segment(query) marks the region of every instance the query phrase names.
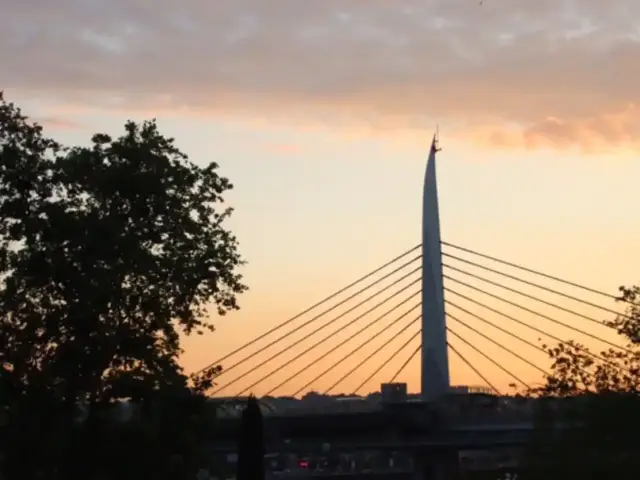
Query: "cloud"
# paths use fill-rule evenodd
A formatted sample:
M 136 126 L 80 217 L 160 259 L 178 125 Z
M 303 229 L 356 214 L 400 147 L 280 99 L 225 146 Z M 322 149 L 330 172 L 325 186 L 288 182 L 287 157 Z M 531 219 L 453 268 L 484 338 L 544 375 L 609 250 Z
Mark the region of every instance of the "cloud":
M 324 123 L 328 125 L 395 131 L 432 129 L 435 120 L 476 141 L 502 147 L 555 148 L 579 148 L 590 151 L 640 148 L 640 88 L 640 3 L 636 0 L 485 0 L 481 7 L 476 0 L 184 0 L 180 2 L 165 0 L 58 0 L 55 4 L 41 0 L 0 0 L 0 85 L 65 102 L 103 107 L 173 109 L 210 114 L 237 114 L 259 118 L 271 117 Z
M 37 122 L 46 127 L 49 127 L 55 129 L 74 130 L 82 127 L 78 122 L 66 118 L 54 116 L 40 116 L 35 118 Z

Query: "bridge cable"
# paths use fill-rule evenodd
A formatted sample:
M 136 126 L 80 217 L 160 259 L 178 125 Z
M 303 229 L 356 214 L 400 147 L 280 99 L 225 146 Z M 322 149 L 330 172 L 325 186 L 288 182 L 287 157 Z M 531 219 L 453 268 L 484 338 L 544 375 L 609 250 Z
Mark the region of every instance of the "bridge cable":
M 375 305 L 356 317 L 348 323 L 326 336 L 320 341 L 315 343 L 298 355 L 273 370 L 268 374 L 252 384 L 236 396 L 240 396 L 268 378 L 269 378 L 306 354 L 360 320 L 370 313 L 382 306 L 408 289 L 421 281 L 420 277 Z M 232 381 L 226 384 L 221 388 L 225 388 L 238 381 L 282 354 L 288 351 L 299 343 L 312 337 L 319 332 L 342 318 L 381 293 L 382 293 L 421 269 L 419 268 L 402 277 L 386 287 L 335 318 L 326 324 L 323 325 L 296 342 L 277 353 L 261 363 L 253 369 L 241 375 Z
M 422 347 L 422 345 L 418 345 L 417 347 L 407 359 L 396 372 L 388 383 L 393 383 L 397 378 L 404 370 L 413 359 L 420 351 Z
M 406 267 L 421 257 L 419 256 L 404 264 L 340 302 L 332 307 L 313 317 L 297 327 L 287 332 L 265 346 L 245 357 L 228 368 L 222 371 L 218 377 L 243 364 L 255 357 L 261 353 L 309 325 L 340 306 L 352 299 Z M 361 306 L 420 270 L 422 267 L 418 267 L 407 274 L 363 300 L 326 324 L 307 336 L 307 337 L 321 330 L 334 323 Z M 282 353 L 279 353 L 260 365 L 261 366 Z M 284 351 L 289 350 L 286 347 Z
M 516 352 L 493 339 L 458 318 L 447 312 L 445 316 L 461 324 L 470 330 L 495 344 L 501 348 L 539 371 L 546 376 L 550 376 L 549 372 L 548 372 Z M 541 347 L 497 325 L 463 308 L 458 306 L 454 303 L 445 301 L 445 302 L 470 315 L 525 343 L 533 347 L 546 354 L 549 353 Z
M 422 328 L 416 332 L 403 344 L 391 355 L 372 373 L 352 392 L 356 394 L 370 381 L 382 370 L 402 352 L 411 342 L 421 334 Z
M 574 331 L 606 344 L 614 348 L 622 350 L 632 354 L 635 353 L 629 349 L 578 328 L 553 318 L 545 314 L 536 311 L 500 296 L 447 275 L 442 276 L 447 279 L 488 296 L 496 299 L 527 312 L 545 319 L 553 323 L 557 324 Z
M 450 328 L 446 327 L 447 332 L 453 335 L 461 341 L 466 344 L 481 355 L 510 376 L 525 387 L 525 388 L 530 389 L 530 385 L 529 385 L 508 369 L 495 360 L 485 353 L 480 349 L 467 340 Z
M 538 350 L 548 356 L 550 353 L 540 346 L 526 339 L 521 337 L 510 331 L 476 314 L 449 301 L 445 300 L 445 302 L 463 312 L 485 323 Z M 459 319 L 448 313 L 446 313 L 447 317 L 463 325 L 472 331 L 492 342 L 534 368 L 540 372 L 548 378 L 554 377 L 553 375 L 547 371 L 541 368 L 536 364 L 508 348 Z M 584 375 L 590 377 L 595 377 L 594 374 L 578 366 L 578 370 Z M 579 390 L 583 390 L 586 394 L 590 391 L 586 388 L 579 388 Z
M 501 316 L 515 322 L 539 333 L 555 340 L 564 345 L 569 345 L 585 354 L 610 365 L 617 369 L 622 369 L 628 371 L 628 370 L 576 344 L 572 344 L 560 338 L 520 320 L 512 316 L 491 307 L 470 297 L 450 289 L 444 286 L 444 290 L 460 297 L 470 302 L 480 306 Z
M 465 322 L 446 312 L 447 317 L 456 321 L 477 334 L 492 342 L 539 371 L 548 378 L 553 377 L 554 376 L 534 363 L 505 346 L 479 331 Z M 459 306 L 452 302 L 444 300 L 446 303 L 475 318 L 499 330 L 547 355 L 549 354 L 545 349 L 503 328 L 464 308 Z M 594 374 L 584 369 L 579 367 L 578 370 L 585 375 L 588 376 L 594 377 Z M 588 392 L 587 389 L 580 389 L 586 392 Z
M 382 329 L 352 350 L 345 355 L 339 360 L 295 392 L 291 395 L 294 397 L 341 364 L 354 355 L 363 348 L 395 325 L 401 320 L 421 306 L 421 303 L 419 303 L 398 317 Z M 286 380 L 283 384 L 287 382 L 294 377 L 300 374 L 310 366 L 311 364 L 302 369 L 293 376 Z
M 273 333 L 286 326 L 315 309 L 345 292 L 400 260 L 421 247 L 421 243 L 390 260 L 381 266 L 354 281 L 348 285 L 338 290 L 306 309 L 298 313 L 292 317 L 264 333 L 224 356 L 213 362 L 206 367 L 195 373 L 200 373 L 214 366 L 218 365 L 232 356 L 242 351 Z
M 504 272 L 452 255 L 444 253 L 442 255 L 461 262 L 510 279 L 551 293 L 609 313 L 622 317 L 631 318 L 628 314 L 623 313 L 586 300 L 560 291 Z M 461 271 L 454 267 L 448 266 L 450 269 Z
M 490 389 L 492 389 L 499 397 L 500 393 L 499 391 L 473 364 L 468 360 L 467 360 L 465 356 L 460 352 L 452 345 L 447 341 L 447 346 L 469 367 L 488 385 Z
M 441 241 L 441 244 L 455 249 L 461 251 L 487 259 L 508 266 L 552 280 L 598 295 L 633 305 L 640 306 L 639 304 L 633 302 L 599 290 L 595 289 L 567 280 L 557 277 L 523 266 L 523 265 L 499 259 L 495 257 L 450 243 Z
M 495 282 L 482 276 L 443 263 L 443 267 L 447 268 L 484 282 L 491 285 L 496 286 L 503 289 L 538 302 L 584 319 L 601 326 L 616 330 L 616 327 L 609 325 L 602 321 L 571 309 L 566 308 L 552 302 L 547 301 L 534 295 L 529 294 L 520 290 L 509 287 L 498 282 Z M 592 305 L 587 302 L 582 302 L 590 306 Z
M 359 368 L 381 351 L 384 347 L 397 338 L 403 333 L 410 327 L 421 319 L 421 315 L 419 315 L 404 327 L 393 335 L 390 340 L 382 345 L 364 359 L 323 392 L 323 395 L 326 395 L 350 376 Z
M 300 369 L 295 373 L 286 379 L 277 386 L 268 391 L 264 396 L 270 395 L 295 378 L 304 373 L 310 368 L 317 364 L 331 354 L 359 335 L 366 330 L 382 320 L 422 292 L 420 290 L 369 323 L 334 347 Z M 294 397 L 297 395 L 344 361 L 359 350 L 356 349 L 331 366 L 323 372 L 314 378 L 290 396 Z M 371 337 L 363 344 L 359 348 L 376 338 L 402 319 L 421 306 L 421 303 L 419 303 L 397 318 L 383 329 Z

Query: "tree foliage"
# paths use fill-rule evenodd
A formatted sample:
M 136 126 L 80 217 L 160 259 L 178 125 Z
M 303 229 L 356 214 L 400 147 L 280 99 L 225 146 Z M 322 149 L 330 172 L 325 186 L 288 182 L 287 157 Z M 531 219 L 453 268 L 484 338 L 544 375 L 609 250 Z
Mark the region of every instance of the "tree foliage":
M 547 396 L 569 396 L 580 395 L 586 392 L 599 393 L 622 392 L 640 392 L 640 286 L 628 287 L 620 287 L 620 299 L 627 307 L 625 311 L 612 320 L 602 322 L 617 332 L 621 348 L 612 348 L 599 352 L 594 352 L 587 346 L 574 341 L 544 347 L 552 361 L 552 369 L 543 386 L 530 393 Z
M 5 101 L 0 93 L 0 362 L 0 399 L 6 428 L 25 435 L 56 431 L 72 445 L 75 429 L 65 429 L 77 414 L 78 405 L 87 405 L 89 415 L 82 424 L 83 432 L 104 427 L 99 420 L 106 407 L 120 399 L 157 405 L 159 398 L 175 400 L 200 393 L 211 384 L 215 368 L 189 379 L 180 365 L 180 335 L 213 330 L 212 313 L 222 314 L 238 308 L 236 297 L 246 289 L 237 270 L 242 264 L 236 240 L 225 224 L 232 211 L 224 202 L 223 195 L 233 187 L 228 179 L 218 174 L 218 164 L 196 165 L 174 145 L 174 140 L 161 134 L 155 121 L 141 123 L 127 122 L 123 134 L 116 138 L 103 133 L 94 135 L 89 145 L 67 147 L 45 136 L 42 127 L 31 121 L 14 105 Z M 91 447 L 84 439 L 75 444 Z
M 552 370 L 543 386 L 528 393 L 539 398 L 534 440 L 526 455 L 529 464 L 540 468 L 538 476 L 530 474 L 528 478 L 542 478 L 563 480 L 576 479 L 583 480 L 605 478 L 629 479 L 637 477 L 640 470 L 640 460 L 637 433 L 640 429 L 640 287 L 620 287 L 620 299 L 627 307 L 624 313 L 605 323 L 616 331 L 622 348 L 593 353 L 587 346 L 574 342 L 545 347 L 552 361 Z

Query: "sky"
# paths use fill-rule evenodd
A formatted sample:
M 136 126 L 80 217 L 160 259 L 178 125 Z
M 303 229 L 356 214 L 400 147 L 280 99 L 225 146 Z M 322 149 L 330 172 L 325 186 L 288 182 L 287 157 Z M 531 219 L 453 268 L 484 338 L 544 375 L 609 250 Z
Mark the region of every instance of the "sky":
M 215 0 L 153 0 L 58 0 L 0 0 L 0 89 L 52 135 L 71 144 L 86 143 L 93 132 L 119 133 L 125 120 L 157 118 L 161 129 L 198 164 L 216 161 L 236 187 L 227 198 L 236 211 L 229 224 L 237 236 L 247 264 L 243 271 L 250 290 L 240 298 L 241 311 L 216 319 L 216 333 L 186 340 L 183 362 L 188 372 L 198 369 L 420 242 L 422 180 L 432 134 L 438 128 L 441 147 L 438 175 L 443 240 L 513 261 L 608 292 L 638 281 L 640 225 L 635 219 L 640 173 L 640 94 L 636 80 L 640 74 L 640 5 L 637 1 L 555 0 L 465 0 Z M 537 372 L 451 322 L 450 327 L 513 368 L 527 383 L 540 380 Z M 503 389 L 513 380 L 459 342 L 456 347 Z M 452 383 L 483 384 L 473 371 L 451 355 Z M 366 371 L 358 371 L 338 389 L 348 393 L 376 368 L 373 360 Z M 399 378 L 418 390 L 419 366 L 414 360 Z M 392 374 L 398 360 L 365 386 L 370 391 Z M 278 384 L 276 374 L 251 390 L 263 394 Z M 555 334 L 589 343 L 589 339 L 555 326 Z M 334 372 L 313 387 L 321 391 L 337 377 Z M 612 314 L 592 308 L 589 315 L 608 320 Z M 294 382 L 275 393 L 286 394 L 297 388 Z M 252 383 L 242 380 L 224 394 Z M 569 319 L 568 313 L 555 310 L 556 317 Z M 605 298 L 584 297 L 611 306 Z M 568 299 L 554 298 L 568 309 Z M 266 366 L 273 371 L 282 358 Z

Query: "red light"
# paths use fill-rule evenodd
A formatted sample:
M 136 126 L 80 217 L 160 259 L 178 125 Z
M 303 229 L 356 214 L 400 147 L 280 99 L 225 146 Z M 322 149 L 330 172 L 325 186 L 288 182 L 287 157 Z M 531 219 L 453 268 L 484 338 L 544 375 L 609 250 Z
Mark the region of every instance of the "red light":
M 301 460 L 299 463 L 299 467 L 304 468 L 308 468 L 309 465 L 308 461 L 304 460 Z

